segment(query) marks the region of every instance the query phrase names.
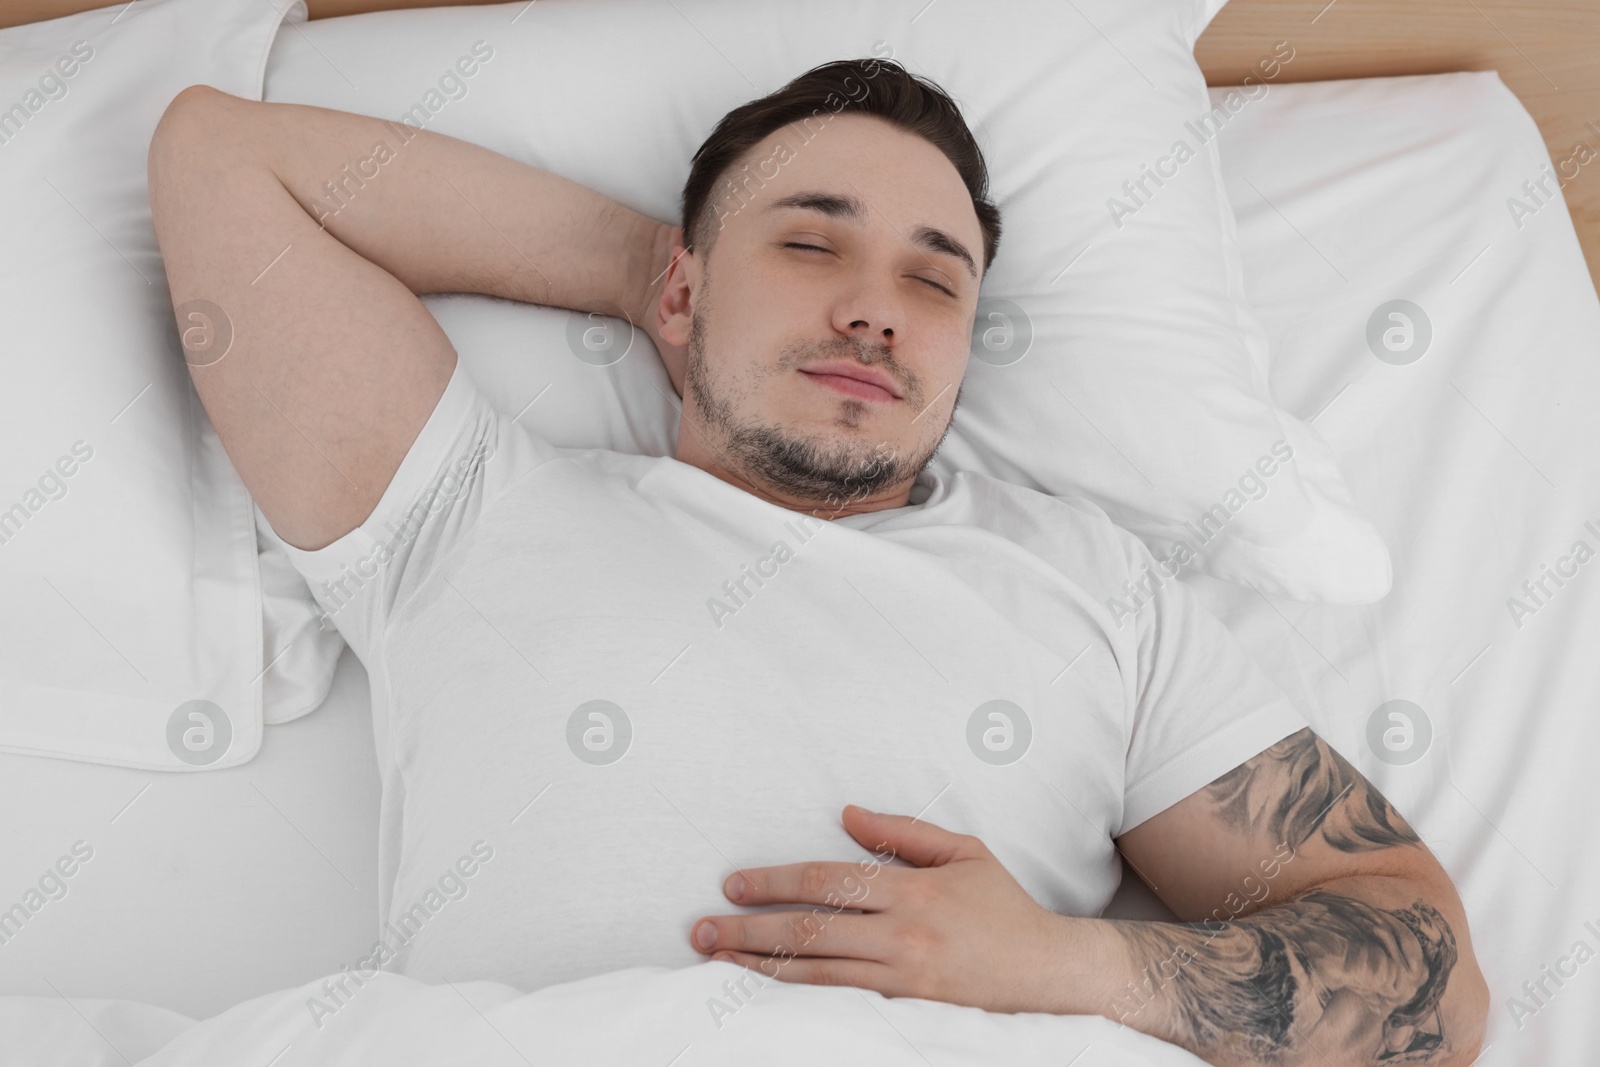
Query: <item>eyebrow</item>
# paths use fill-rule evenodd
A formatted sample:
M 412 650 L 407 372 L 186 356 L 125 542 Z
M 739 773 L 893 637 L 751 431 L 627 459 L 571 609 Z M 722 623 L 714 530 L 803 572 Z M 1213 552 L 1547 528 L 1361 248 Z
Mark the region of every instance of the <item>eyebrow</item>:
M 867 221 L 866 205 L 856 197 L 824 192 L 806 191 L 779 198 L 768 205 L 765 210 L 796 209 L 814 211 L 830 217 L 861 224 Z M 909 241 L 925 250 L 959 259 L 965 266 L 969 275 L 976 280 L 977 274 L 974 258 L 961 242 L 937 228 L 919 224 L 910 230 Z

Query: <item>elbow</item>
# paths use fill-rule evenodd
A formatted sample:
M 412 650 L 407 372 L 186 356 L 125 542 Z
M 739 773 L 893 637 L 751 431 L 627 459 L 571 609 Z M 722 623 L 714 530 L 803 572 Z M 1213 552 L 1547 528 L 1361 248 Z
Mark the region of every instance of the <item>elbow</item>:
M 207 84 L 198 83 L 190 85 L 178 92 L 165 109 L 162 121 L 178 116 L 189 115 L 199 110 L 203 110 L 219 102 L 235 99 L 232 95 Z
M 169 102 L 152 134 L 147 160 L 152 198 L 155 194 L 159 179 L 182 169 L 192 168 L 206 157 L 208 148 L 215 150 L 218 135 L 229 121 L 237 122 L 237 116 L 223 117 L 240 99 L 208 85 L 196 84 L 183 89 Z
M 246 113 L 240 111 L 240 104 L 251 103 L 209 86 L 196 84 L 183 89 L 169 103 L 152 134 L 147 160 L 148 196 L 158 241 L 173 217 L 202 189 L 218 187 L 227 179 L 228 171 L 247 155 L 249 132 L 243 129 Z
M 1470 1045 L 1457 1060 L 1461 1067 L 1471 1067 L 1480 1056 L 1487 1027 L 1488 1014 L 1491 1006 L 1491 993 L 1481 971 L 1474 965 L 1471 971 L 1472 985 L 1468 1005 L 1463 1011 L 1469 1028 L 1467 1040 L 1463 1043 Z
M 233 97 L 209 85 L 194 84 L 180 91 L 167 105 L 152 135 L 150 158 L 164 157 L 175 141 L 185 141 L 196 126 L 211 121 L 219 106 Z
M 1431 1053 L 1418 1048 L 1419 1061 L 1442 1067 L 1473 1067 L 1484 1048 L 1492 994 L 1475 952 L 1465 909 L 1452 882 L 1440 871 L 1407 878 L 1399 899 L 1413 898 L 1435 914 L 1431 937 L 1423 938 L 1423 962 L 1417 977 L 1424 978 L 1424 989 L 1432 986 L 1434 1008 L 1426 1025 L 1430 1033 L 1410 1035 L 1409 1043 L 1432 1045 Z M 1403 1046 L 1409 1040 L 1398 1032 L 1392 1038 Z
M 1441 867 L 1435 866 L 1432 871 L 1412 876 L 1411 895 L 1431 903 L 1442 915 L 1440 924 L 1444 932 L 1454 932 L 1449 938 L 1455 948 L 1445 968 L 1440 968 L 1437 958 L 1428 967 L 1444 985 L 1437 1005 L 1437 1024 L 1442 1026 L 1442 1041 L 1434 1059 L 1425 1059 L 1442 1067 L 1471 1067 L 1478 1059 L 1484 1046 L 1492 1000 L 1491 991 L 1477 957 L 1464 905 L 1454 885 Z
M 1485 978 L 1470 950 L 1458 962 L 1451 979 L 1450 996 L 1454 1001 L 1445 1017 L 1450 1020 L 1448 1033 L 1449 1047 L 1446 1059 L 1441 1061 L 1440 1067 L 1469 1067 L 1477 1062 L 1483 1047 L 1491 1001 L 1491 993 Z

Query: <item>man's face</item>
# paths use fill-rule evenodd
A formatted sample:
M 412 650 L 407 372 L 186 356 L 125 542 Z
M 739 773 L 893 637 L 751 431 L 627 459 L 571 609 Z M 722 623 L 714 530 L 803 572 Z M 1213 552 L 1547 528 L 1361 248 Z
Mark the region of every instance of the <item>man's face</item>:
M 663 339 L 689 349 L 678 457 L 782 505 L 862 511 L 903 504 L 915 475 L 927 464 L 949 427 L 968 357 L 982 261 L 982 234 L 969 194 L 950 161 L 932 144 L 874 117 L 844 113 L 804 132 L 790 125 L 766 138 L 727 173 L 712 202 L 711 265 L 705 247 L 682 259 L 667 285 Z

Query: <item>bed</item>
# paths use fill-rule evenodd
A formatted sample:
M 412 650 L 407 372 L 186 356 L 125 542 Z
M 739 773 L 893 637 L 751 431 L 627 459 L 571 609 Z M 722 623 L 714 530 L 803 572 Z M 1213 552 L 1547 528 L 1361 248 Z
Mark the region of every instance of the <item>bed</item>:
M 1587 416 L 1600 401 L 1600 308 L 1566 204 L 1555 198 L 1519 214 L 1506 205 L 1546 161 L 1538 127 L 1494 72 L 1273 85 L 1219 135 L 1225 181 L 1237 218 L 1247 289 L 1269 332 L 1273 397 L 1324 434 L 1394 556 L 1394 589 L 1377 605 L 1340 607 L 1276 600 L 1203 575 L 1186 578 L 1308 716 L 1416 825 L 1460 886 L 1493 999 L 1482 1065 L 1582 1064 L 1600 1041 L 1600 975 L 1584 962 L 1600 947 L 1600 859 L 1569 826 L 1600 804 L 1593 705 L 1600 668 L 1585 646 L 1600 632 L 1600 570 L 1576 544 L 1600 547 L 1600 431 Z M 85 842 L 94 850 L 68 894 L 0 954 L 0 1028 L 22 1036 L 0 1047 L 0 1063 L 38 1063 L 46 1050 L 79 1049 L 77 1063 L 137 1062 L 202 1018 L 341 969 L 367 949 L 376 920 L 378 781 L 363 669 L 346 651 L 328 696 L 315 713 L 268 729 L 255 760 L 208 774 L 168 775 L 0 754 L 0 810 L 29 813 L 7 822 L 0 895 L 17 893 L 57 860 L 63 842 Z M 1128 877 L 1109 914 L 1157 917 L 1161 906 Z M 474 1012 L 501 1003 L 473 995 Z

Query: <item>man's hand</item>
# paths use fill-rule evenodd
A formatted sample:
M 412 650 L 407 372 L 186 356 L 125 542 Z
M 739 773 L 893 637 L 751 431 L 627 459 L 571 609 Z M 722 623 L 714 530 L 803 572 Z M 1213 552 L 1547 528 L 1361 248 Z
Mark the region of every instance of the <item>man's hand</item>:
M 902 815 L 876 814 L 852 805 L 844 808 L 843 824 L 852 837 L 879 856 L 879 861 L 799 863 L 747 870 L 730 876 L 723 888 L 730 901 L 747 906 L 782 904 L 808 905 L 805 910 L 708 917 L 694 924 L 690 939 L 697 949 L 787 982 L 854 986 L 882 993 L 959 1003 L 998 1012 L 1049 1011 L 1048 995 L 1072 955 L 1067 939 L 1071 921 L 1036 903 L 980 840 Z M 898 855 L 915 868 L 884 865 Z

